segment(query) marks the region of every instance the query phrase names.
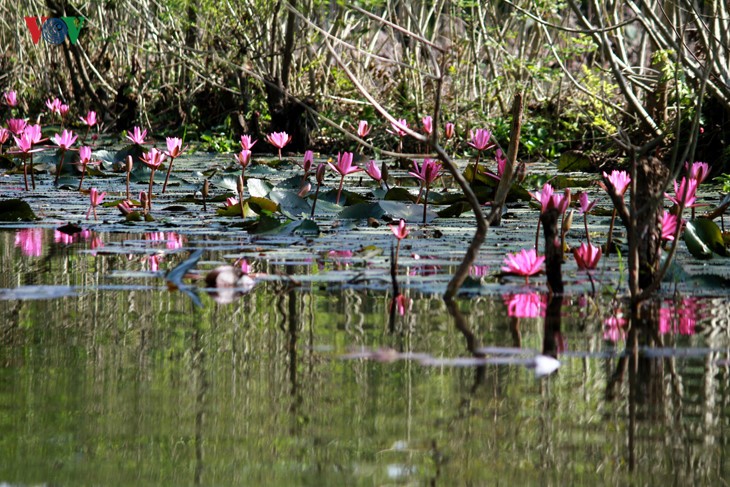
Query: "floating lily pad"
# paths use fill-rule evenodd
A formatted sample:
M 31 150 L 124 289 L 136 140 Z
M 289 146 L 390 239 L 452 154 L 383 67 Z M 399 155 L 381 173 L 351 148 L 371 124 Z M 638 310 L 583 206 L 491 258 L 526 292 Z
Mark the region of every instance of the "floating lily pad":
M 19 199 L 10 199 L 6 200 L 0 200 L 0 221 L 8 222 L 25 221 L 32 221 L 37 219 L 37 217 L 27 202 Z
M 684 233 L 684 240 L 690 253 L 697 258 L 702 259 L 710 259 L 716 253 L 723 256 L 727 256 L 727 250 L 725 246 L 722 234 L 718 226 L 711 220 L 703 218 L 697 218 L 697 219 L 687 222 Z

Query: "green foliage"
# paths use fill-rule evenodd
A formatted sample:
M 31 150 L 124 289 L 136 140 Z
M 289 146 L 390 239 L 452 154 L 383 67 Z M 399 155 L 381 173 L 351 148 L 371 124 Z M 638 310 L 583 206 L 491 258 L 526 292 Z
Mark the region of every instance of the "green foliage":
M 208 152 L 225 153 L 230 153 L 236 151 L 237 147 L 235 141 L 228 135 L 224 133 L 215 133 L 207 132 L 200 135 L 201 142 L 199 150 Z
M 726 193 L 730 193 L 730 174 L 723 174 L 713 179 L 722 185 L 722 187 L 721 191 L 725 192 Z

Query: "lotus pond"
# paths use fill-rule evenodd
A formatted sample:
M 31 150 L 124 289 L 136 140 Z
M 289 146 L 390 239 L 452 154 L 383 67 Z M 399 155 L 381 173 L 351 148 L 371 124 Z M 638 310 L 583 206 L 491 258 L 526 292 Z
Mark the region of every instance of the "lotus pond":
M 721 485 L 730 475 L 730 305 L 726 259 L 696 260 L 681 243 L 675 265 L 657 299 L 658 329 L 642 330 L 625 328 L 625 270 L 617 254 L 603 259 L 591 280 L 570 261 L 564 265 L 566 296 L 549 310 L 543 276 L 523 279 L 499 274 L 505 254 L 534 243 L 538 210 L 517 197 L 508 203 L 502 226 L 491 229 L 454 312 L 442 302 L 442 294 L 474 230 L 473 218 L 439 187 L 431 192 L 427 226 L 419 224 L 423 208 L 412 203 L 419 190 L 404 168 L 390 172 L 405 193 L 386 195 L 370 182 L 349 175 L 344 205 L 333 203 L 339 178 L 327 176 L 313 220 L 303 219 L 312 202 L 296 196 L 302 173 L 290 158 L 281 163 L 260 161 L 246 170 L 250 214 L 246 219 L 217 212 L 237 188 L 229 157 L 196 154 L 177 160 L 168 191 L 154 200 L 153 221 L 126 221 L 114 206 L 97 207 L 98 219 L 85 220 L 89 197 L 77 193 L 78 176 L 61 176 L 59 191 L 39 160 L 36 191 L 23 192 L 21 173 L 0 179 L 4 198 L 24 198 L 39 220 L 1 225 L 0 242 L 0 480 L 3 485 L 318 485 L 449 484 L 562 485 L 570 484 Z M 398 280 L 405 298 L 391 315 L 390 255 L 395 240 L 387 222 L 401 217 L 409 221 L 410 235 L 401 242 Z M 222 266 L 246 261 L 250 279 L 234 288 L 206 288 L 205 277 Z M 111 160 L 86 182 L 107 192 L 107 201 L 124 199 L 124 182 Z M 588 220 L 592 237 L 604 241 L 611 209 L 605 196 Z M 592 175 L 560 173 L 561 185 L 597 193 Z M 556 176 L 552 164 L 533 164 L 529 172 L 546 178 Z M 567 241 L 575 246 L 585 236 L 577 217 Z M 541 370 L 542 354 L 558 357 L 558 370 Z M 265 220 L 254 213 L 269 201 L 279 206 Z M 147 187 L 148 172 L 131 181 L 134 194 Z M 212 183 L 204 212 L 200 189 L 206 177 Z M 715 205 L 719 196 L 707 192 L 700 198 Z

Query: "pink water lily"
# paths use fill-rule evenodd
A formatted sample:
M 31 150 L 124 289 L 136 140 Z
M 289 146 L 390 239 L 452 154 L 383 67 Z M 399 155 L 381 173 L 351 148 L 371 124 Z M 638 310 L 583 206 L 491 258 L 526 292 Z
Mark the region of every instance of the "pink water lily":
M 337 160 L 337 165 L 334 165 L 328 161 L 328 164 L 332 169 L 340 174 L 341 178 L 336 201 L 336 204 L 339 204 L 342 189 L 345 176 L 357 172 L 362 171 L 362 169 L 353 164 L 353 152 L 346 152 L 342 153 L 338 153 Z
M 453 138 L 455 134 L 455 124 L 451 122 L 447 122 L 445 125 L 445 136 L 446 140 L 449 140 Z
M 70 110 L 70 106 L 66 104 L 61 104 L 58 109 L 59 115 L 61 116 L 62 120 L 65 119 L 65 118 Z
M 541 204 L 541 212 L 545 212 L 550 204 L 554 193 L 554 189 L 550 183 L 545 183 L 541 191 L 536 191 L 533 193 L 528 193 Z
M 708 163 L 704 162 L 694 162 L 688 169 L 688 175 L 691 179 L 695 179 L 700 184 L 709 176 L 711 169 Z M 686 169 L 688 164 L 685 164 Z
M 79 117 L 79 118 L 86 126 L 91 127 L 95 126 L 97 123 L 97 113 L 94 111 L 88 111 L 86 116 L 84 117 Z
M 89 219 L 89 215 L 93 210 L 94 219 L 97 219 L 96 207 L 102 203 L 106 194 L 106 192 L 99 193 L 96 188 L 91 188 L 89 192 L 90 200 L 90 207 L 85 218 Z
M 683 177 L 679 185 L 675 179 L 674 184 L 674 196 L 665 193 L 665 197 L 681 208 L 687 208 L 695 206 L 696 196 L 696 191 L 699 183 L 698 179 Z
M 365 167 L 365 172 L 373 179 L 378 182 L 382 182 L 382 173 L 379 167 L 374 160 L 370 160 Z
M 166 140 L 167 150 L 165 154 L 170 160 L 167 169 L 165 180 L 163 186 L 162 193 L 165 193 L 175 158 L 179 157 L 183 153 L 182 143 L 182 139 L 175 137 L 167 137 Z
M 252 155 L 251 151 L 246 149 L 242 149 L 239 153 L 236 154 L 236 160 L 242 168 L 244 170 L 250 163 Z
M 40 124 L 33 125 L 26 125 L 25 130 L 24 128 L 23 134 L 29 136 L 31 141 L 34 145 L 40 143 L 42 140 L 42 130 Z
M 661 221 L 661 239 L 668 241 L 674 241 L 677 231 L 677 227 L 678 219 L 677 215 L 673 214 L 666 210 L 663 213 Z
M 83 182 L 87 167 L 90 164 L 94 165 L 98 165 L 100 161 L 91 161 L 91 147 L 86 146 L 82 146 L 79 150 L 79 163 L 82 168 L 82 174 L 81 176 L 78 190 L 80 191 L 82 187 Z
M 406 226 L 406 222 L 404 219 L 400 219 L 397 225 L 390 225 L 391 230 L 395 236 L 399 241 L 407 237 L 409 233 L 409 231 Z
M 505 266 L 502 267 L 502 271 L 515 275 L 524 276 L 527 284 L 530 276 L 537 274 L 542 271 L 542 266 L 545 260 L 545 256 L 538 256 L 535 249 L 527 250 L 523 249 L 518 252 L 513 254 L 507 254 L 504 260 Z
M 475 129 L 470 131 L 470 135 L 471 139 L 468 144 L 476 149 L 480 152 L 491 148 L 497 145 L 491 141 L 492 134 L 490 130 L 486 129 Z
M 27 124 L 26 120 L 22 119 L 7 119 L 7 124 L 8 128 L 12 134 L 19 136 L 22 134 Z
M 4 92 L 3 97 L 6 104 L 10 107 L 16 107 L 17 105 L 17 92 L 12 90 L 10 91 Z
M 618 195 L 623 196 L 626 192 L 631 182 L 631 178 L 629 174 L 625 171 L 614 170 L 609 174 L 603 171 L 603 177 L 609 181 Z
M 499 181 L 504 173 L 505 167 L 506 167 L 507 159 L 503 152 L 500 148 L 497 148 L 495 152 L 495 159 L 497 163 L 497 175 L 487 170 L 484 171 L 484 174 L 490 177 Z
M 287 132 L 275 132 L 267 135 L 267 141 L 272 145 L 278 149 L 279 160 L 282 156 L 281 152 L 283 148 L 291 142 L 292 138 Z
M 63 129 L 62 134 L 55 134 L 52 140 L 61 149 L 65 150 L 69 150 L 76 141 L 77 137 L 72 131 Z
M 408 134 L 403 130 L 408 127 L 408 122 L 404 119 L 397 119 L 397 122 L 391 122 L 392 129 L 386 129 L 386 131 L 392 134 L 396 135 L 401 138 Z
M 424 205 L 423 212 L 423 224 L 426 224 L 427 218 L 427 205 L 430 186 L 440 175 L 442 170 L 442 164 L 432 159 L 426 158 L 420 166 L 413 160 L 414 171 L 408 173 L 421 181 L 421 190 L 425 189 Z
M 132 142 L 133 144 L 142 145 L 145 143 L 145 139 L 148 133 L 146 129 L 142 130 L 139 126 L 134 126 L 131 134 L 127 134 L 126 138 Z
M 151 170 L 148 193 L 147 196 L 147 209 L 151 212 L 153 194 L 152 192 L 154 180 L 154 173 L 160 166 L 167 156 L 153 147 L 147 152 L 141 156 L 142 162 L 150 168 Z
M 413 162 L 414 170 L 408 173 L 421 181 L 422 184 L 427 187 L 440 176 L 442 169 L 442 164 L 432 159 L 426 158 L 420 166 L 414 161 Z
M 179 157 L 182 153 L 183 149 L 182 148 L 182 139 L 175 137 L 166 137 L 166 142 L 167 150 L 166 155 L 171 158 L 175 158 Z
M 590 201 L 587 192 L 579 192 L 579 202 L 582 214 L 588 214 L 595 206 L 598 200 Z
M 431 135 L 433 130 L 433 120 L 431 116 L 427 115 L 422 118 L 422 123 L 424 131 L 427 135 Z
M 162 152 L 153 147 L 147 152 L 141 155 L 140 158 L 144 164 L 154 170 L 158 169 L 160 165 L 165 161 L 166 155 Z
M 257 140 L 252 140 L 252 136 L 250 135 L 241 135 L 240 140 L 240 144 L 241 142 L 242 149 L 251 151 L 253 146 L 257 143 Z
M 11 134 L 11 132 L 7 129 L 3 127 L 0 127 L 0 154 L 2 154 L 2 145 L 6 143 L 8 140 Z
M 358 126 L 358 128 L 357 133 L 360 138 L 365 138 L 370 132 L 371 128 L 369 125 L 368 121 L 364 120 L 360 120 Z
M 62 102 L 57 98 L 52 99 L 54 100 L 48 99 L 45 104 L 46 104 L 47 109 L 48 108 L 51 113 L 60 115 L 60 108 L 62 104 Z
M 592 245 L 593 244 L 583 242 L 579 247 L 573 250 L 574 258 L 579 269 L 584 270 L 590 270 L 595 269 L 602 255 L 601 247 Z
M 312 150 L 307 150 L 304 154 L 302 163 L 302 167 L 305 173 L 305 177 L 311 170 L 314 159 L 314 155 Z

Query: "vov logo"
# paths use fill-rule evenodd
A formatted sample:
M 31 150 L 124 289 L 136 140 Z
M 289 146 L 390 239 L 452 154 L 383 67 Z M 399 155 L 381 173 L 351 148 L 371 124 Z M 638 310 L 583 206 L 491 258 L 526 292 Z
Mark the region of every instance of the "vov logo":
M 72 44 L 75 44 L 77 40 L 85 19 L 84 17 L 63 17 L 59 18 L 49 17 L 25 17 L 25 21 L 32 38 L 34 44 L 38 44 L 41 36 L 43 37 L 44 41 L 50 44 L 62 44 L 67 36 Z

